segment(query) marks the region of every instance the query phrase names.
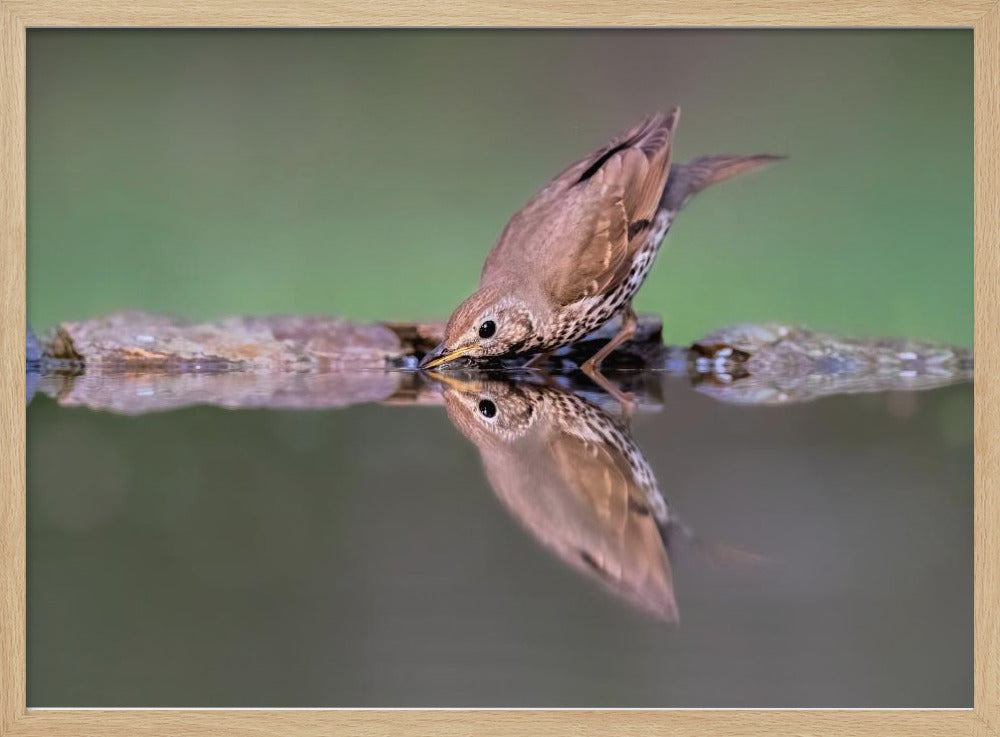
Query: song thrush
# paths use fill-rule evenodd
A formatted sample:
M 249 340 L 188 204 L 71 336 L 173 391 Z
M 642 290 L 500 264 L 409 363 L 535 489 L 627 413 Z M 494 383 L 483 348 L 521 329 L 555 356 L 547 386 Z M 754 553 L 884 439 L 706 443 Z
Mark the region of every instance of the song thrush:
M 621 331 L 581 367 L 594 379 L 604 358 L 635 333 L 636 319 L 630 303 L 647 275 L 674 216 L 694 194 L 708 186 L 783 157 L 771 155 L 699 157 L 685 164 L 671 166 L 671 148 L 680 110 L 676 108 L 667 115 L 654 114 L 597 151 L 566 169 L 534 196 L 507 224 L 484 264 L 479 288 L 449 317 L 443 342 L 421 360 L 421 368 L 435 368 L 464 356 L 474 359 L 545 353 L 578 340 L 620 313 L 623 317 Z
M 505 507 L 537 540 L 572 567 L 597 580 L 616 595 L 661 620 L 678 620 L 667 541 L 676 528 L 649 464 L 625 427 L 590 402 L 556 386 L 488 379 L 468 380 L 453 374 L 438 374 L 450 420 L 479 450 L 488 481 Z

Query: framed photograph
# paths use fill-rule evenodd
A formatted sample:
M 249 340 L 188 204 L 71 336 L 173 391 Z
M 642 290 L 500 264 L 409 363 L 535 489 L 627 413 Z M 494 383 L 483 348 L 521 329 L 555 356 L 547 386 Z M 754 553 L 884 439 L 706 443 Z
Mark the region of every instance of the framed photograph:
M 782 5 L 543 3 L 528 8 L 344 3 L 65 3 L 0 0 L 0 342 L 3 372 L 0 532 L 0 735 L 411 734 L 997 734 L 1000 727 L 996 366 L 1000 232 L 1000 3 L 786 3 Z

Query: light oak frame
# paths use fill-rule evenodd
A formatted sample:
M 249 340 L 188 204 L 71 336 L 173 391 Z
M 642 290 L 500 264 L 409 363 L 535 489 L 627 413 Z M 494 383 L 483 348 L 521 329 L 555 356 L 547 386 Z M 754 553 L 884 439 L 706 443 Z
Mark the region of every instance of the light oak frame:
M 1000 319 L 1000 0 L 876 0 L 759 0 L 543 0 L 505 4 L 467 0 L 372 2 L 368 0 L 206 0 L 140 2 L 121 0 L 0 0 L 0 392 L 0 735 L 181 735 L 366 734 L 489 735 L 669 734 L 678 737 L 703 734 L 855 736 L 914 735 L 1000 735 L 1000 516 L 999 349 L 993 342 Z M 25 447 L 25 136 L 26 30 L 38 27 L 167 27 L 547 26 L 594 27 L 965 27 L 973 29 L 975 52 L 975 527 L 975 669 L 974 708 L 966 710 L 566 710 L 59 710 L 26 708 Z

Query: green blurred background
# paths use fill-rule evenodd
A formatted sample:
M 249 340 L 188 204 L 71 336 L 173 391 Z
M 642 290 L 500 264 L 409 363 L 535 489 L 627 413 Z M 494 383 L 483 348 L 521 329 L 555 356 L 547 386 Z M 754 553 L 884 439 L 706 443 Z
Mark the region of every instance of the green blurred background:
M 649 111 L 683 106 L 676 159 L 709 153 L 787 153 L 789 162 L 702 194 L 678 220 L 636 306 L 664 314 L 669 340 L 687 341 L 734 321 L 779 320 L 860 335 L 903 334 L 971 344 L 973 332 L 972 36 L 970 31 L 796 31 L 150 30 L 31 30 L 28 34 L 28 315 L 34 329 L 132 307 L 205 320 L 231 313 L 312 312 L 366 319 L 442 319 L 474 287 L 485 255 L 508 217 L 549 177 Z

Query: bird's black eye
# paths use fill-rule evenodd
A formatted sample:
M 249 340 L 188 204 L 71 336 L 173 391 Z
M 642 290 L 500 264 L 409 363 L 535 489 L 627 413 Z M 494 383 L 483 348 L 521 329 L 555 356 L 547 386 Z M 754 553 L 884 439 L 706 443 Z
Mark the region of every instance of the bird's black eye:
M 488 339 L 494 335 L 496 331 L 496 323 L 492 320 L 486 320 L 479 326 L 479 336 L 484 339 Z
M 497 409 L 495 404 L 491 401 L 487 399 L 484 399 L 479 402 L 478 409 L 481 414 L 488 419 L 492 418 L 496 415 Z

